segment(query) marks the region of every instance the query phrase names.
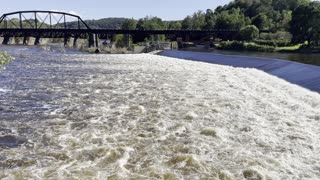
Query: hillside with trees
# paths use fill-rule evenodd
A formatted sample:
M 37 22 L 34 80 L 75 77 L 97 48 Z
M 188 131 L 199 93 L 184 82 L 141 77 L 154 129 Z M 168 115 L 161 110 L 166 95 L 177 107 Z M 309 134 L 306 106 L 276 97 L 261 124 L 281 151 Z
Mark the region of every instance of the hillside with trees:
M 126 19 L 124 18 L 102 18 L 104 19 L 94 20 L 86 20 L 84 21 L 90 28 L 95 29 L 120 29 L 123 23 Z M 67 23 L 68 28 L 69 27 L 73 27 L 76 28 L 78 27 L 78 23 L 77 21 L 75 22 L 71 22 Z
M 157 17 L 148 17 L 137 20 L 132 19 L 123 21 L 122 29 L 129 29 L 197 29 L 195 30 L 230 29 L 239 30 L 239 34 L 219 34 L 216 38 L 223 40 L 233 40 L 251 42 L 250 48 L 254 45 L 260 45 L 260 49 L 267 49 L 272 51 L 277 47 L 300 44 L 306 43 L 307 46 L 317 46 L 320 39 L 320 4 L 318 1 L 302 0 L 235 0 L 226 5 L 217 7 L 214 11 L 210 9 L 204 11 L 198 11 L 188 16 L 181 21 L 176 21 L 172 22 L 164 21 Z M 244 48 L 245 44 L 243 42 L 240 49 Z

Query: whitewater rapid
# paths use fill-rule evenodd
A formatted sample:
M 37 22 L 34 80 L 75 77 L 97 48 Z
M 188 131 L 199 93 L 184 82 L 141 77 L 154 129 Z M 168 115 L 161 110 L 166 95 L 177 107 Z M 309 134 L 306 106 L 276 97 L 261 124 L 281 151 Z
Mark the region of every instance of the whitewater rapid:
M 0 83 L 5 84 L 0 91 L 0 179 L 223 179 L 320 179 L 320 95 L 255 69 L 238 68 L 183 60 L 147 54 L 131 55 L 47 55 L 35 54 L 25 58 L 18 58 L 7 67 L 0 79 Z M 1 141 L 5 143 L 4 137 L 8 138 L 12 146 L 5 144 L 1 146 Z M 17 69 L 23 68 L 22 72 L 17 73 Z

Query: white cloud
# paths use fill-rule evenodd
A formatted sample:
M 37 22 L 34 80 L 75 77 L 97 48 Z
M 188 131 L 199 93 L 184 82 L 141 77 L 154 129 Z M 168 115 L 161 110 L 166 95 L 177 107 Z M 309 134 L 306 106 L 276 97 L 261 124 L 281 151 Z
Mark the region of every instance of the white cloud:
M 63 12 L 75 15 L 80 16 L 82 16 L 77 12 L 72 10 L 66 11 L 68 10 L 51 10 L 49 11 Z

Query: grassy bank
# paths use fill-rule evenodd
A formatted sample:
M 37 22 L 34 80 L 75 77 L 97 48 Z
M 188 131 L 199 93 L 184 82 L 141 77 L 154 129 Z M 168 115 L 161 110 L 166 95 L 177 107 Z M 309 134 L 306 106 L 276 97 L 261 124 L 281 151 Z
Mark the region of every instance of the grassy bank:
M 309 47 L 304 44 L 302 44 L 300 45 L 293 46 L 287 47 L 282 47 L 278 48 L 278 52 L 291 53 L 298 53 L 309 54 L 320 53 L 320 47 Z
M 288 46 L 280 47 L 276 47 L 276 51 L 280 52 L 282 51 L 285 52 L 283 51 L 289 52 L 293 52 L 299 50 L 301 46 L 301 44 L 297 44 L 297 45 Z
M 293 45 L 291 45 L 288 43 L 280 41 L 273 41 L 270 43 L 266 41 L 258 43 L 256 43 L 260 41 L 250 42 L 230 41 L 223 41 L 215 45 L 217 49 L 222 50 L 232 50 L 249 51 L 268 52 L 300 52 L 304 51 L 301 44 Z

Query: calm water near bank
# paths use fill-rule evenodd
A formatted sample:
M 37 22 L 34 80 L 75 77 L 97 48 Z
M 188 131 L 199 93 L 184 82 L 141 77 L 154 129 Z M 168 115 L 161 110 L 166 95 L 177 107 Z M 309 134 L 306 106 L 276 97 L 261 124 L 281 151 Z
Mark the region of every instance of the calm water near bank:
M 241 51 L 228 51 L 216 50 L 208 51 L 186 50 L 184 51 L 203 52 L 207 52 L 218 53 L 228 55 L 237 55 L 253 57 L 259 57 L 277 59 L 281 59 L 286 60 L 308 64 L 320 66 L 320 53 L 316 54 L 312 54 L 306 53 L 307 54 L 299 53 L 284 53 L 276 52 L 272 53 L 264 52 Z

